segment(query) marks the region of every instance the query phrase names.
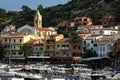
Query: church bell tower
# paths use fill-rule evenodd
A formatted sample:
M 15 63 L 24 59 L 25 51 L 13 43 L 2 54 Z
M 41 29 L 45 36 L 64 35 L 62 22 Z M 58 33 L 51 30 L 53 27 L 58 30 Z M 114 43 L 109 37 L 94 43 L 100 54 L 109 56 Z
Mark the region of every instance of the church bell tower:
M 39 11 L 38 9 L 37 11 L 34 18 L 34 27 L 42 27 L 42 16 Z

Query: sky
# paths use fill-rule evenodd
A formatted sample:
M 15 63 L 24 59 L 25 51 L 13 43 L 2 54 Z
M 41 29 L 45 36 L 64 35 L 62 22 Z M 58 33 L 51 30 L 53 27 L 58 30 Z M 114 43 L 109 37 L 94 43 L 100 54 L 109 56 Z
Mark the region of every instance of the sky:
M 71 0 L 2 0 L 0 3 L 0 8 L 7 10 L 18 11 L 20 11 L 22 6 L 22 5 L 26 5 L 30 7 L 32 9 L 37 9 L 37 6 L 41 4 L 43 7 L 48 7 L 53 6 L 59 4 L 64 4 L 68 2 L 69 1 Z

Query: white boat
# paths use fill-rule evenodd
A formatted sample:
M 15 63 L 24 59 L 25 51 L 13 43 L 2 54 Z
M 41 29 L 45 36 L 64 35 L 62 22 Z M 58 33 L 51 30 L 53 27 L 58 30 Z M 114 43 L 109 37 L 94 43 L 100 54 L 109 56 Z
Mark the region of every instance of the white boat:
M 54 78 L 53 76 L 51 80 L 64 80 L 66 79 L 61 76 L 54 76 Z
M 21 77 L 21 78 L 16 75 L 18 73 L 14 72 L 0 72 L 0 80 L 25 80 L 25 79 Z
M 92 71 L 92 69 L 86 67 L 88 66 L 85 64 L 73 64 L 70 66 L 72 66 L 75 74 L 86 75 L 90 75 Z
M 52 70 L 55 70 L 53 71 L 57 73 L 61 73 L 65 74 L 66 72 L 67 71 L 73 69 L 71 68 L 65 68 L 65 66 L 63 65 L 58 65 L 56 66 L 52 66 Z

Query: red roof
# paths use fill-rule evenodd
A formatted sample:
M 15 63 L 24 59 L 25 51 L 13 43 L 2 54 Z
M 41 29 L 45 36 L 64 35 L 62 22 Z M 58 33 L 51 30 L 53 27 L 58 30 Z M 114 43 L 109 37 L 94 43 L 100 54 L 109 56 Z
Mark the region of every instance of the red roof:
M 52 30 L 47 28 L 36 27 L 35 29 L 39 30 L 40 31 L 50 31 L 54 32 L 56 30 Z
M 40 43 L 40 40 L 34 40 L 32 39 L 28 41 L 24 44 L 27 45 L 39 45 L 43 43 Z
M 1 37 L 4 38 L 21 38 L 27 35 L 25 34 L 11 34 L 9 35 Z
M 59 42 L 66 42 L 70 40 L 70 38 L 64 38 L 58 41 Z

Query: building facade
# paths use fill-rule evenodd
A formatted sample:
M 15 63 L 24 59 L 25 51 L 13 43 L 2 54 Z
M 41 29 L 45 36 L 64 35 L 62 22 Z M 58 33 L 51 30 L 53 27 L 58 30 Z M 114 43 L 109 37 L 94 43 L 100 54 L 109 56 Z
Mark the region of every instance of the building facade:
M 34 36 L 22 34 L 12 34 L 2 37 L 2 44 L 4 47 L 6 52 L 5 55 L 6 58 L 12 57 L 10 58 L 20 58 L 24 57 L 24 53 L 21 52 L 21 48 L 22 48 L 24 43 L 25 43 L 31 39 L 34 39 Z

